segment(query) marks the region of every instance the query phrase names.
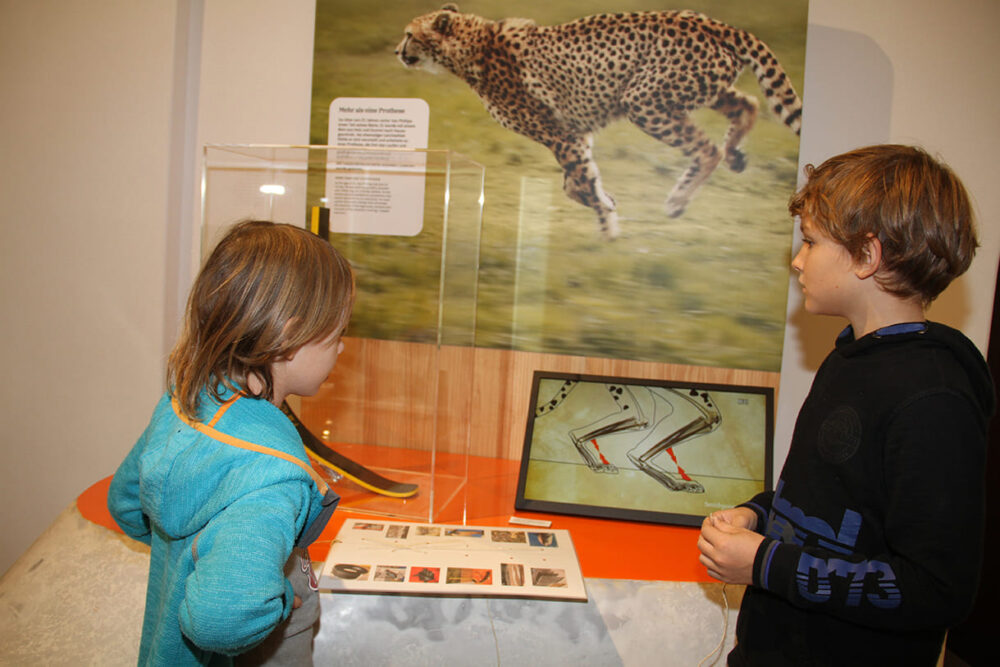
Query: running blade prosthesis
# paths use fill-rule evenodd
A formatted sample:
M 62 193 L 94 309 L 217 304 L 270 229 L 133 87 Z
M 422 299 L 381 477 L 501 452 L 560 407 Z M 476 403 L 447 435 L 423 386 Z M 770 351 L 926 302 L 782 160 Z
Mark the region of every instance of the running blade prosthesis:
M 310 431 L 300 420 L 288 404 L 284 402 L 281 407 L 282 410 L 295 426 L 298 431 L 310 458 L 340 475 L 347 478 L 371 492 L 388 497 L 407 498 L 414 496 L 418 490 L 418 485 L 393 481 L 379 474 L 359 463 L 335 451 Z

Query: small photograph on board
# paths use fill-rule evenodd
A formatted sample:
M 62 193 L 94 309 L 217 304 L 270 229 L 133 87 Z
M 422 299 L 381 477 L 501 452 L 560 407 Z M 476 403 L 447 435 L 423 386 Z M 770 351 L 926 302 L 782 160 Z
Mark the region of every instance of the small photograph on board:
M 484 536 L 484 531 L 479 529 L 459 528 L 451 528 L 445 529 L 444 534 L 447 536 L 452 536 L 470 538 L 480 538 Z
M 501 563 L 501 583 L 505 586 L 523 586 L 525 582 L 524 575 L 524 567 L 522 564 L 508 563 Z
M 386 538 L 406 539 L 409 531 L 409 526 L 401 525 L 391 525 L 386 532 Z
M 363 530 L 376 531 L 380 532 L 384 530 L 385 526 L 384 524 L 379 523 L 359 522 L 354 525 L 354 530 Z
M 372 567 L 368 565 L 362 565 L 351 563 L 335 563 L 331 569 L 332 575 L 338 579 L 362 581 L 367 580 Z
M 380 565 L 375 568 L 374 581 L 391 582 L 400 582 L 405 581 L 406 570 L 406 566 L 384 566 Z
M 493 530 L 491 534 L 493 542 L 504 543 L 526 543 L 526 534 L 522 531 Z
M 529 544 L 533 546 L 548 547 L 557 547 L 558 545 L 555 535 L 549 532 L 529 532 L 528 535 Z
M 415 534 L 418 536 L 441 536 L 441 526 L 417 526 L 415 529 Z
M 440 568 L 436 567 L 431 567 L 415 566 L 411 568 L 409 581 L 416 583 L 436 583 L 440 582 Z
M 515 505 L 516 509 L 698 526 L 713 511 L 737 504 L 770 486 L 773 434 L 774 389 L 766 387 L 695 383 L 535 371 Z
M 567 582 L 565 570 L 549 568 L 531 568 L 532 584 L 536 586 L 559 587 L 567 587 Z
M 447 584 L 467 584 L 488 585 L 492 584 L 492 569 L 448 567 L 447 572 Z

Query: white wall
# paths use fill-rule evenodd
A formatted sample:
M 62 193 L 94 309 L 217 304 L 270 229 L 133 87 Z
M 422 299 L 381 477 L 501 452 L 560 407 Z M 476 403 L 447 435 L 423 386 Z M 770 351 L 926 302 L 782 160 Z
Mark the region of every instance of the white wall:
M 162 386 L 165 249 L 175 11 L 174 2 L 135 2 L 128 0 L 1 0 L 0 5 L 0 221 L 0 312 L 3 320 L 0 349 L 0 517 L 0 571 L 4 571 L 63 509 L 92 482 L 111 472 L 143 427 Z
M 198 260 L 195 233 L 202 143 L 304 143 L 308 140 L 314 0 L 207 0 L 132 2 L 125 0 L 0 0 L 0 121 L 0 222 L 0 305 L 3 313 L 0 460 L 0 571 L 4 571 L 59 512 L 90 484 L 111 473 L 142 428 L 162 385 L 164 355 L 172 342 L 181 300 Z M 807 55 L 802 160 L 815 162 L 857 145 L 881 141 L 917 142 L 949 161 L 978 200 L 983 246 L 969 276 L 944 294 L 931 315 L 962 328 L 985 350 L 1000 243 L 1000 196 L 988 181 L 997 147 L 998 92 L 989 84 L 1000 49 L 992 33 L 1000 22 L 1000 4 L 989 0 L 812 0 Z M 783 461 L 785 441 L 816 364 L 829 347 L 840 323 L 802 315 L 793 288 L 780 400 L 777 458 Z
M 0 0 L 0 124 L 0 217 L 4 234 L 0 246 L 0 302 L 3 318 L 0 405 L 0 573 L 6 570 L 52 520 L 88 486 L 113 472 L 143 428 L 163 386 L 164 363 L 175 336 L 184 298 L 198 264 L 197 226 L 200 197 L 201 145 L 206 142 L 304 143 L 308 141 L 314 0 L 185 0 L 145 2 L 126 0 Z

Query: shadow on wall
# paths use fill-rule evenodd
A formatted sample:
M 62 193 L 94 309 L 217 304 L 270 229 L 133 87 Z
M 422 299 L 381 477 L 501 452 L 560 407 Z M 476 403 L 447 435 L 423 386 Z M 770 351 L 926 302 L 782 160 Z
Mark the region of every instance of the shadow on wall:
M 891 62 L 878 44 L 862 34 L 810 24 L 808 38 L 809 82 L 823 82 L 804 91 L 804 120 L 799 162 L 818 164 L 830 156 L 861 146 L 887 142 L 890 136 L 890 121 L 893 96 L 893 71 Z M 832 347 L 837 335 L 847 324 L 843 319 L 810 315 L 802 309 L 801 294 L 793 276 L 790 296 L 793 306 L 789 311 L 788 326 L 794 333 L 800 353 L 800 365 L 815 372 Z M 932 305 L 928 316 L 931 320 L 962 323 L 966 321 L 971 313 L 967 277 L 962 276 L 948 289 L 947 296 Z M 797 235 L 793 256 L 800 241 Z M 843 104 L 844 99 L 852 100 L 848 106 Z
M 889 138 L 893 91 L 893 70 L 891 62 L 879 45 L 866 35 L 809 23 L 807 41 L 807 60 L 808 82 L 804 93 L 803 128 L 800 146 L 800 164 L 819 164 L 829 157 L 860 146 L 887 142 Z M 846 325 L 843 319 L 810 315 L 803 310 L 800 288 L 793 277 L 791 285 L 788 327 L 795 338 L 787 337 L 788 342 L 794 341 L 800 351 L 800 364 L 804 368 L 815 372 L 832 347 L 836 336 Z M 800 236 L 797 229 L 793 257 L 800 244 Z M 799 182 L 804 181 L 804 175 L 800 173 Z

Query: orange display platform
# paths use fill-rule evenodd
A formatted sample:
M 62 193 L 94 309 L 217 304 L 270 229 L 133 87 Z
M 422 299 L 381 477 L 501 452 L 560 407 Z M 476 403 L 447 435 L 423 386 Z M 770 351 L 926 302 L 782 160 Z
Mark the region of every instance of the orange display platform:
M 714 582 L 698 561 L 697 541 L 699 532 L 697 528 L 539 513 L 514 512 L 519 462 L 510 460 L 470 457 L 468 483 L 460 499 L 466 525 L 507 526 L 510 516 L 549 520 L 554 528 L 570 530 L 584 577 L 592 578 L 694 582 Z M 92 486 L 78 497 L 78 508 L 83 516 L 93 522 L 119 532 L 106 507 L 107 492 L 110 482 L 109 476 Z M 345 519 L 370 516 L 339 509 L 320 537 L 309 549 L 313 561 L 324 561 L 331 544 Z M 352 492 L 358 487 L 345 478 L 333 487 L 339 494 L 351 487 Z

